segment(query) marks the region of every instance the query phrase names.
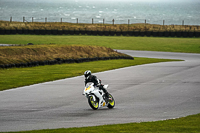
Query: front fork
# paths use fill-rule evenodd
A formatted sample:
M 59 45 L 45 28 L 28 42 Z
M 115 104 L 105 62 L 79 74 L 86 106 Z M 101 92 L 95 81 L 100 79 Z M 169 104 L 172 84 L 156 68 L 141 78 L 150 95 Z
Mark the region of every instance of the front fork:
M 94 101 L 96 101 L 96 97 L 94 95 L 90 95 L 92 96 Z

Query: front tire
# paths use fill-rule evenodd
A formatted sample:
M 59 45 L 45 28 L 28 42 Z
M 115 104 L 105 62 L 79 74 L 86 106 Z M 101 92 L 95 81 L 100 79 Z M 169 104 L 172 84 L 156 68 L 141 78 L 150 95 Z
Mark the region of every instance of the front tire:
M 97 110 L 99 106 L 98 100 L 94 101 L 93 96 L 89 96 L 88 98 L 88 102 L 90 106 L 93 110 Z
M 112 98 L 112 100 L 108 100 L 109 103 L 107 107 L 110 109 L 114 108 L 115 104 L 115 102 L 114 97 L 110 94 L 109 93 L 109 98 Z

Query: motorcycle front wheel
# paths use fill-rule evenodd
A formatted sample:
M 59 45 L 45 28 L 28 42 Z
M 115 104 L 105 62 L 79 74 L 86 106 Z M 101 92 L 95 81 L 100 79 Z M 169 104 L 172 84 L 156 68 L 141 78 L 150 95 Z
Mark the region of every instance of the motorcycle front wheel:
M 90 106 L 93 110 L 97 110 L 99 106 L 98 100 L 94 101 L 93 96 L 89 96 L 88 98 L 88 102 Z
M 108 100 L 109 103 L 107 107 L 110 109 L 111 109 L 115 106 L 115 102 L 114 97 L 110 94 L 109 93 L 109 98 L 113 99 L 112 100 Z

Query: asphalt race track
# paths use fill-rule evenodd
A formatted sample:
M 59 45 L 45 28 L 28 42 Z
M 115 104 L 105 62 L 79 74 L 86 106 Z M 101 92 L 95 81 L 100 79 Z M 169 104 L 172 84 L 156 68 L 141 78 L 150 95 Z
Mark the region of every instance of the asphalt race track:
M 200 54 L 173 53 L 165 52 L 132 51 L 124 50 L 118 50 L 119 52 L 123 52 L 131 55 L 135 57 L 166 58 L 171 59 L 182 59 L 186 61 L 172 62 L 158 63 L 142 65 L 102 72 L 94 74 L 102 80 L 103 84 L 109 84 L 109 88 L 108 90 L 114 97 L 116 101 L 116 105 L 114 109 L 102 108 L 96 111 L 92 110 L 89 106 L 86 98 L 82 95 L 84 84 L 84 76 L 79 76 L 77 77 L 39 84 L 3 91 L 0 92 L 0 132 L 5 131 L 18 131 L 44 129 L 60 128 L 77 127 L 111 124 L 163 120 L 177 118 L 200 113 Z

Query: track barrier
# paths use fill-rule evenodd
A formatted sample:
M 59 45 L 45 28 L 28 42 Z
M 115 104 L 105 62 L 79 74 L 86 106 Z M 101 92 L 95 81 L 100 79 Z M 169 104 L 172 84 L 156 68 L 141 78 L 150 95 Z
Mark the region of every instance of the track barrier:
M 103 31 L 81 30 L 53 30 L 37 29 L 33 30 L 23 29 L 14 29 L 10 30 L 6 29 L 0 29 L 0 35 L 8 35 L 19 34 L 23 34 L 28 35 L 26 34 L 35 35 L 89 35 L 98 36 L 96 35 L 103 36 L 140 36 L 145 37 L 143 36 L 150 37 L 200 37 L 200 32 L 182 31 L 181 33 L 180 31 L 176 32 L 172 31 L 173 32 L 167 31 Z

